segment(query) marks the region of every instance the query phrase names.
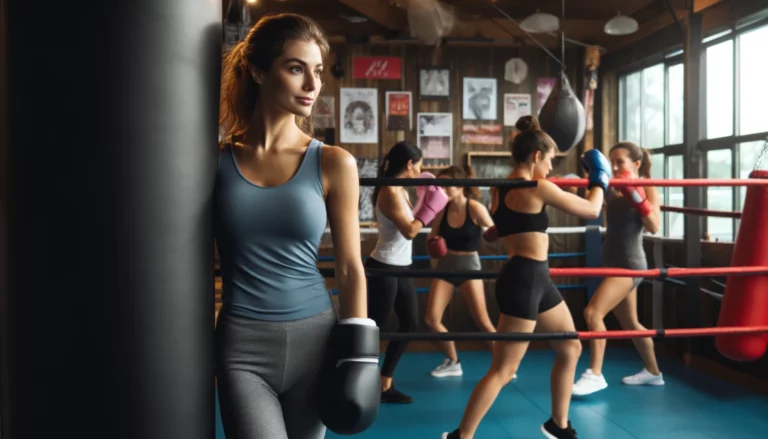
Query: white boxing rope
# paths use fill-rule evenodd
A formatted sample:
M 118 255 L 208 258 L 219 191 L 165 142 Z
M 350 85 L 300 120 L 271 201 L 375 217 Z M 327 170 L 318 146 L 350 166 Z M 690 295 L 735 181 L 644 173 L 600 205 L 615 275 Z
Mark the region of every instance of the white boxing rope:
M 549 234 L 570 234 L 585 233 L 587 228 L 582 226 L 580 227 L 550 227 L 545 231 Z M 374 234 L 378 234 L 378 229 L 369 227 L 365 227 L 360 230 L 361 235 Z M 431 228 L 422 228 L 419 232 L 420 234 L 425 233 L 430 233 Z M 326 234 L 330 234 L 330 229 L 326 227 L 325 232 Z M 604 232 L 606 227 L 600 227 L 600 232 Z

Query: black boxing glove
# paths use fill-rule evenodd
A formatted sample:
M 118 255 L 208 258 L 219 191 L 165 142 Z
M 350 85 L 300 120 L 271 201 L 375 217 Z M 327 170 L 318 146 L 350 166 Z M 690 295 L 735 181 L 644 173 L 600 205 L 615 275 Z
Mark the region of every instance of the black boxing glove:
M 329 430 L 341 435 L 351 435 L 360 433 L 369 428 L 376 419 L 380 405 L 381 391 L 380 370 L 378 366 L 380 341 L 378 328 L 373 320 L 365 318 L 352 318 L 342 320 L 333 328 L 329 342 L 327 360 L 324 365 L 319 380 L 317 400 L 320 419 Z

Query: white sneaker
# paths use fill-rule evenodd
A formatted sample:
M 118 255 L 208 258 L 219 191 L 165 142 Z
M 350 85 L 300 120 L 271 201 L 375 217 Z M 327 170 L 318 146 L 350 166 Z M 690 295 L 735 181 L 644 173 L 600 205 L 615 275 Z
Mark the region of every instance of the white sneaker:
M 622 383 L 628 385 L 639 385 L 662 386 L 665 384 L 662 374 L 654 375 L 647 371 L 644 367 L 643 370 L 636 374 L 622 378 Z
M 438 367 L 431 372 L 431 375 L 435 377 L 462 376 L 463 372 L 460 361 L 455 362 L 447 358 Z
M 608 385 L 603 375 L 597 375 L 593 373 L 591 369 L 587 369 L 581 376 L 573 386 L 572 394 L 576 396 L 585 396 L 602 390 L 608 387 Z

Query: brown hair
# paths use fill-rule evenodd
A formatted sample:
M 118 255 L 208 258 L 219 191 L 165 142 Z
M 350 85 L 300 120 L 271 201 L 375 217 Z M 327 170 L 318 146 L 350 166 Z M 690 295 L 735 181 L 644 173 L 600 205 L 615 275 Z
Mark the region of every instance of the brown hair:
M 474 178 L 475 174 L 471 166 L 467 165 L 463 167 L 453 165 L 444 169 L 443 169 L 438 173 L 438 177 L 447 177 L 457 179 Z M 465 187 L 463 192 L 466 197 L 481 200 L 481 194 L 478 187 Z
M 609 153 L 616 149 L 623 149 L 628 152 L 630 159 L 634 161 L 640 161 L 641 163 L 639 170 L 638 169 L 639 176 L 646 178 L 651 178 L 651 158 L 650 153 L 647 149 L 643 148 L 632 142 L 620 142 L 612 147 Z
M 274 61 L 281 55 L 286 44 L 291 41 L 300 41 L 315 42 L 320 48 L 323 58 L 327 57 L 329 46 L 325 33 L 315 21 L 302 15 L 290 13 L 265 15 L 251 28 L 245 38 L 223 56 L 222 77 L 220 95 L 220 107 L 219 124 L 222 129 L 222 138 L 239 135 L 246 131 L 259 99 L 260 87 L 253 79 L 249 67 L 265 72 L 270 70 Z M 298 127 L 311 136 L 313 127 L 310 119 L 297 116 L 296 121 Z
M 546 132 L 542 131 L 538 120 L 532 116 L 523 116 L 515 124 L 516 129 L 520 131 L 514 138 L 511 144 L 512 159 L 516 163 L 524 163 L 535 151 L 546 153 L 557 147 L 554 141 Z

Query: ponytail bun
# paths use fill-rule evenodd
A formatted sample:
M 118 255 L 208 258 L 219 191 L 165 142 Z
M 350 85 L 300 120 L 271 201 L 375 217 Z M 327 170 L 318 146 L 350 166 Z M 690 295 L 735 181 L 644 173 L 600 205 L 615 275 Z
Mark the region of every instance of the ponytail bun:
M 516 129 L 522 132 L 537 130 L 541 129 L 538 119 L 532 116 L 524 116 L 519 118 L 515 125 Z

